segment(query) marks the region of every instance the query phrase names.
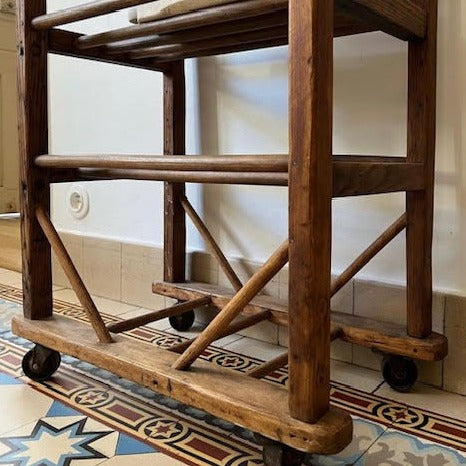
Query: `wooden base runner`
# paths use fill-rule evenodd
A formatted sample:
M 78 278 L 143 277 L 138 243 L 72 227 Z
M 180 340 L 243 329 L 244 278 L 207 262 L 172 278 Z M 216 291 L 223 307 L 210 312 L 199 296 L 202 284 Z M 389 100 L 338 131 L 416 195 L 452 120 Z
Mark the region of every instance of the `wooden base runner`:
M 56 315 L 50 319 L 42 321 L 31 321 L 22 317 L 14 317 L 12 324 L 13 332 L 17 335 L 39 344 L 78 358 L 117 374 L 160 393 L 238 425 L 299 450 L 322 455 L 336 454 L 350 443 L 352 436 L 352 422 L 349 414 L 334 407 L 315 424 L 310 424 L 291 418 L 288 407 L 288 392 L 282 387 L 256 380 L 241 373 L 225 369 L 204 361 L 196 361 L 189 372 L 179 371 L 171 368 L 178 355 L 149 344 L 117 335 L 113 344 L 98 343 L 90 326 L 66 317 Z
M 336 312 L 332 312 L 332 329 L 341 328 L 340 338 L 345 341 L 378 350 L 383 352 L 400 355 L 420 360 L 431 361 L 440 361 L 448 354 L 448 345 L 446 336 L 433 332 L 429 337 L 422 339 L 414 338 L 407 335 L 405 326 L 381 322 L 371 319 Z M 180 300 L 189 300 L 209 295 L 212 301 L 212 305 L 221 309 L 231 300 L 233 293 L 230 289 L 201 283 L 189 283 L 177 284 L 161 282 L 153 284 L 153 291 L 158 294 Z M 253 315 L 260 312 L 270 311 L 270 321 L 284 326 L 288 326 L 288 306 L 286 301 L 263 296 L 258 296 L 245 306 L 242 315 Z

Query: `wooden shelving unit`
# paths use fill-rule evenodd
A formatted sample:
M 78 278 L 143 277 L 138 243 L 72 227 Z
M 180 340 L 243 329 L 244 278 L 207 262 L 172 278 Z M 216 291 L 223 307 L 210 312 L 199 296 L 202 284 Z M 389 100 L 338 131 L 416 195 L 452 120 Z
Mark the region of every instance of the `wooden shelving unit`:
M 432 288 L 431 261 L 435 143 L 437 0 L 246 0 L 92 35 L 82 35 L 59 28 L 66 24 L 142 4 L 149 0 L 101 0 L 46 15 L 46 0 L 20 0 L 18 9 L 22 219 L 24 294 L 24 317 L 13 319 L 13 332 L 38 344 L 22 361 L 26 374 L 35 379 L 46 379 L 59 367 L 59 351 L 76 356 L 176 399 L 254 431 L 263 439 L 265 464 L 300 465 L 304 452 L 333 455 L 351 442 L 352 426 L 349 414 L 330 406 L 330 343 L 337 338 L 388 353 L 383 374 L 396 389 L 407 389 L 415 379 L 411 358 L 432 361 L 443 359 L 447 353 L 447 339 L 432 332 Z M 165 251 L 164 282 L 153 284 L 154 292 L 180 300 L 176 306 L 106 327 L 49 218 L 51 183 L 99 179 L 159 180 L 165 183 Z M 285 155 L 225 156 L 185 156 L 185 94 L 184 59 L 284 45 L 290 44 L 290 152 Z M 47 56 L 51 53 L 136 67 L 164 73 L 164 154 L 151 156 L 100 155 L 71 157 L 48 153 Z M 332 155 L 333 37 L 379 30 L 409 42 L 408 145 L 405 157 Z M 289 237 L 247 283 L 242 284 L 216 242 L 184 193 L 186 182 L 288 186 L 289 192 Z M 330 298 L 404 229 L 407 237 L 407 328 L 330 312 Z M 331 202 L 333 197 L 365 195 L 406 191 L 406 211 L 335 280 L 331 279 Z M 199 360 L 199 356 L 213 341 L 267 319 L 289 327 L 290 340 L 288 353 L 245 376 Z M 218 308 L 218 315 L 197 338 L 165 351 L 118 335 L 122 332 L 169 316 L 173 326 L 186 329 L 193 321 L 193 309 L 208 305 Z M 195 224 L 232 284 L 231 290 L 185 281 L 186 216 Z M 51 248 L 56 253 L 94 328 L 52 314 Z M 289 262 L 290 275 L 289 303 L 258 296 L 264 285 Z M 288 363 L 290 379 L 286 390 L 257 379 Z

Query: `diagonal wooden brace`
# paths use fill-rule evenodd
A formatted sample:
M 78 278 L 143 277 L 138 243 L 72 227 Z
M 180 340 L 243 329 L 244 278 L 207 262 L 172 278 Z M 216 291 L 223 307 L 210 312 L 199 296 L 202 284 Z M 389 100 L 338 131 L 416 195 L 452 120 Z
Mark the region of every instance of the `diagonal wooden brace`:
M 84 309 L 91 324 L 101 343 L 111 343 L 113 340 L 100 315 L 94 303 L 62 241 L 54 227 L 48 216 L 42 208 L 38 208 L 36 212 L 37 219 L 55 254 L 80 302 Z
M 188 368 L 212 342 L 216 340 L 229 326 L 236 316 L 240 314 L 243 309 L 264 287 L 284 266 L 288 262 L 289 242 L 287 239 L 270 258 L 251 278 L 237 293 L 209 325 L 199 336 L 193 344 L 180 356 L 173 366 L 174 369 L 184 370 Z
M 235 290 L 238 291 L 243 286 L 237 275 L 231 266 L 215 240 L 205 224 L 199 216 L 185 195 L 180 195 L 179 197 L 181 205 L 195 226 L 217 260 L 220 266 Z
M 174 316 L 178 316 L 184 313 L 207 305 L 211 303 L 211 298 L 208 296 L 180 303 L 165 309 L 154 311 L 140 316 L 107 325 L 108 330 L 113 333 L 121 333 L 170 317 Z

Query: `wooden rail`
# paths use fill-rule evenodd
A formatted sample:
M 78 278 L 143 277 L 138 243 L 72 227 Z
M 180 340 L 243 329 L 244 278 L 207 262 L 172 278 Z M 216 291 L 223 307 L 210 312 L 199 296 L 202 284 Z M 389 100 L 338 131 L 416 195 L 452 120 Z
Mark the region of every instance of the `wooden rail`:
M 108 330 L 113 333 L 120 333 L 124 332 L 173 316 L 177 316 L 200 307 L 208 305 L 211 301 L 210 297 L 204 297 L 177 304 L 168 308 L 151 312 L 143 315 L 111 324 L 107 326 Z
M 169 34 L 153 35 L 146 37 L 131 39 L 110 44 L 106 46 L 107 53 L 119 53 L 137 50 L 148 47 L 162 45 L 186 43 L 213 38 L 218 38 L 234 34 L 238 34 L 255 30 L 259 30 L 281 25 L 287 27 L 288 23 L 288 12 L 284 10 L 265 15 L 262 15 L 259 22 L 256 18 L 248 18 L 236 21 L 232 21 L 215 25 L 205 27 L 201 27 Z
M 143 37 L 152 34 L 162 34 L 169 33 L 191 29 L 254 17 L 257 17 L 286 9 L 288 4 L 288 0 L 245 0 L 245 1 L 228 4 L 173 17 L 96 34 L 86 36 L 79 39 L 76 45 L 80 48 L 89 48 L 108 44 L 119 41 L 139 37 Z
M 286 155 L 235 155 L 213 156 L 145 156 L 103 155 L 70 156 L 54 155 L 43 155 L 36 158 L 36 164 L 41 167 L 74 168 L 134 169 L 143 170 L 167 170 L 241 172 L 288 172 L 288 160 Z

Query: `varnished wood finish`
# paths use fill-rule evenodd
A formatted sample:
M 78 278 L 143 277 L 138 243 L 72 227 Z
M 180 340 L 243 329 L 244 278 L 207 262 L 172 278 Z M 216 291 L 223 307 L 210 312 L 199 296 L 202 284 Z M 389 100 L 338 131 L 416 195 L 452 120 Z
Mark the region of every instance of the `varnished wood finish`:
M 249 371 L 248 371 L 247 375 L 251 377 L 256 379 L 260 379 L 288 364 L 288 352 L 283 354 L 255 368 Z
M 281 186 L 287 186 L 288 182 L 288 177 L 287 173 L 245 172 L 179 171 L 163 170 L 164 171 L 146 170 L 124 169 L 65 169 L 56 173 L 52 173 L 52 179 L 54 183 L 78 181 L 114 180 L 125 179 L 158 181 L 162 181 L 176 183 L 188 183 L 221 184 L 254 185 Z
M 186 252 L 186 222 L 185 213 L 179 199 L 185 194 L 185 183 L 178 183 L 166 182 L 164 186 L 164 280 L 175 282 L 185 281 Z M 164 105 L 163 109 L 164 125 L 164 156 L 170 156 L 177 154 L 185 154 L 186 97 L 184 62 L 180 61 L 173 64 L 164 74 Z
M 317 422 L 329 409 L 330 377 L 330 350 L 329 346 L 330 322 L 331 235 L 332 163 L 333 32 L 333 2 L 325 0 L 290 0 L 290 127 L 290 148 L 289 221 L 290 255 L 289 273 L 292 278 L 289 285 L 289 394 L 290 412 L 294 418 L 307 422 Z
M 373 26 L 382 31 L 404 40 L 414 40 L 425 37 L 426 31 L 426 10 L 422 6 L 422 0 L 335 0 L 335 4 L 336 8 L 345 11 L 349 14 L 358 18 L 362 21 Z
M 128 54 L 121 53 L 117 54 L 110 54 L 102 47 L 89 50 L 80 50 L 76 48 L 76 41 L 82 34 L 59 29 L 55 29 L 48 32 L 48 36 L 49 52 L 59 55 L 91 60 L 101 62 L 157 71 L 162 71 L 168 66 L 158 63 L 153 59 L 135 60 L 130 58 Z
M 269 14 L 278 11 L 286 9 L 288 0 L 245 0 L 245 1 L 213 7 L 199 11 L 164 19 L 96 34 L 90 35 L 80 38 L 77 44 L 79 48 L 89 48 L 137 37 L 142 37 L 152 34 L 160 34 L 171 33 L 206 26 L 219 24 Z
M 366 265 L 401 232 L 406 228 L 407 222 L 407 215 L 405 213 L 398 219 L 362 253 L 332 282 L 331 289 L 331 295 L 334 295 L 342 288 Z
M 26 319 L 15 317 L 12 324 L 13 330 L 17 335 L 96 365 L 172 398 L 255 432 L 260 432 L 264 435 L 300 450 L 321 454 L 333 454 L 339 452 L 352 440 L 352 428 L 350 414 L 333 407 L 317 424 L 310 424 L 291 419 L 287 405 L 287 391 L 282 387 L 253 379 L 239 372 L 225 369 L 217 365 L 202 361 L 195 361 L 192 371 L 187 372 L 171 369 L 177 355 L 141 341 L 136 341 L 120 335 L 115 336 L 115 343 L 108 345 L 99 344 L 94 341 L 91 329 L 83 323 L 61 316 L 56 316 L 48 321 L 31 322 Z
M 437 28 L 437 0 L 422 0 L 427 5 L 428 19 L 427 38 L 421 42 L 410 42 L 408 52 L 408 161 L 425 164 L 423 172 L 426 182 L 425 191 L 414 193 L 407 193 L 407 212 L 408 216 L 407 237 L 407 280 L 408 284 L 407 299 L 407 320 L 408 332 L 412 337 L 426 338 L 432 331 L 432 257 L 434 174 L 436 135 L 436 92 Z
M 19 104 L 18 108 L 20 153 L 20 182 L 21 228 L 23 291 L 23 308 L 25 316 L 32 319 L 43 319 L 52 315 L 52 279 L 50 246 L 36 218 L 36 207 L 42 207 L 46 213 L 50 208 L 50 189 L 48 172 L 37 168 L 34 163 L 35 157 L 48 151 L 47 78 L 47 33 L 34 31 L 30 25 L 33 18 L 44 13 L 46 9 L 46 0 L 18 0 L 17 20 L 18 28 L 18 84 Z
M 434 333 L 424 339 L 419 339 L 408 336 L 405 326 L 401 325 L 380 322 L 376 320 L 334 312 L 332 312 L 331 340 L 338 338 L 363 346 L 382 351 L 427 361 L 437 361 L 442 359 L 447 355 L 448 347 L 446 336 Z M 176 299 L 193 299 L 205 296 L 211 297 L 212 305 L 220 309 L 224 307 L 231 299 L 233 295 L 232 291 L 227 288 L 200 283 L 185 283 L 181 284 L 161 283 L 155 283 L 152 290 L 159 294 Z M 266 311 L 270 312 L 269 321 L 284 326 L 288 326 L 288 301 L 262 296 L 257 296 L 249 304 L 244 307 L 242 314 L 246 316 L 250 316 Z M 377 312 L 377 303 L 374 301 L 374 316 Z M 340 332 L 336 337 L 334 332 Z
M 113 43 L 106 46 L 106 50 L 110 53 L 119 53 L 138 50 L 144 48 L 162 45 L 188 43 L 213 38 L 218 38 L 235 34 L 239 34 L 253 30 L 259 30 L 281 25 L 287 28 L 288 20 L 288 14 L 287 10 L 283 10 L 266 15 L 262 15 L 259 22 L 256 17 L 222 23 L 217 25 L 205 26 L 184 31 L 173 33 L 157 35 L 153 35 L 146 37 L 131 39 L 124 41 Z
M 135 59 L 145 58 L 162 57 L 167 54 L 197 55 L 197 53 L 212 49 L 249 46 L 249 44 L 281 38 L 286 39 L 288 36 L 288 28 L 281 26 L 274 26 L 267 29 L 261 29 L 239 34 L 234 34 L 213 39 L 211 38 L 187 43 L 163 45 L 145 48 L 133 52 L 129 55 Z
M 158 321 L 174 316 L 178 316 L 186 312 L 208 305 L 211 301 L 209 297 L 202 297 L 193 300 L 177 304 L 168 308 L 151 312 L 146 314 L 129 319 L 110 324 L 107 328 L 111 333 L 122 333 L 148 324 L 149 323 Z
M 96 168 L 119 169 L 162 170 L 206 171 L 241 172 L 288 172 L 288 160 L 286 156 L 280 155 L 245 155 L 203 156 L 179 156 L 180 152 L 176 152 L 169 157 L 163 156 L 113 155 L 88 155 L 82 156 L 44 155 L 37 158 L 36 165 L 44 167 L 75 168 Z
M 181 196 L 180 201 L 186 213 L 189 217 L 206 243 L 208 248 L 209 248 L 214 256 L 217 260 L 222 270 L 235 290 L 237 291 L 242 288 L 243 285 L 215 240 L 205 224 L 199 216 L 191 204 L 185 196 Z
M 102 318 L 99 313 L 72 260 L 52 223 L 42 207 L 39 207 L 36 212 L 37 219 L 53 250 L 74 291 L 86 314 L 98 338 L 101 343 L 111 343 L 112 339 L 110 334 L 105 325 Z
M 258 25 L 267 15 L 287 10 L 289 0 L 245 0 L 240 2 L 212 7 L 202 10 L 141 24 L 90 35 L 79 39 L 78 44 L 80 48 L 90 48 L 136 38 L 166 34 L 178 33 L 183 31 L 192 30 L 195 39 L 197 29 L 210 27 L 216 28 L 220 25 L 255 18 Z M 412 0 L 391 0 L 390 5 L 384 0 L 336 0 L 335 7 L 334 35 L 339 36 L 355 34 L 377 30 L 381 30 L 402 39 L 423 38 L 425 33 L 426 21 L 425 10 Z M 254 27 L 248 30 L 240 30 L 238 24 L 238 32 L 254 32 Z M 221 36 L 212 34 L 208 37 L 214 38 Z M 235 30 L 229 30 L 233 34 Z
M 225 331 L 234 319 L 241 313 L 244 308 L 265 286 L 284 266 L 288 261 L 288 254 L 289 244 L 286 240 L 274 253 L 269 259 L 233 297 L 230 302 L 226 305 L 202 333 L 197 337 L 195 342 L 179 357 L 173 367 L 179 370 L 186 370 L 196 360 L 203 351 Z
M 186 160 L 182 157 L 175 157 L 173 161 L 155 156 L 147 158 L 131 156 L 119 156 L 97 155 L 84 157 L 78 156 L 40 156 L 35 160 L 39 166 L 58 169 L 65 168 L 70 169 L 84 166 L 97 168 L 62 172 L 56 175 L 52 173 L 53 182 L 66 182 L 82 180 L 115 179 L 138 179 L 158 181 L 215 183 L 222 184 L 248 184 L 288 186 L 288 175 L 284 172 L 273 172 L 250 171 L 269 167 L 275 170 L 283 170 L 287 163 L 287 156 L 272 155 L 240 156 L 186 156 Z M 333 197 L 342 197 L 395 192 L 423 190 L 425 184 L 422 164 L 399 161 L 392 157 L 367 157 L 333 156 Z M 204 162 L 212 169 L 224 169 L 221 171 L 197 171 L 203 168 L 200 162 Z M 123 168 L 101 168 L 100 167 L 118 166 Z M 249 171 L 239 172 L 240 167 Z M 145 170 L 131 167 L 145 167 Z M 158 166 L 157 170 L 149 169 Z
M 148 3 L 154 0 L 95 0 L 90 2 L 74 6 L 51 13 L 38 16 L 32 22 L 33 27 L 37 29 L 50 29 L 54 27 L 99 16 L 114 12 L 118 10 Z
M 269 311 L 262 311 L 255 314 L 246 316 L 235 321 L 223 332 L 219 334 L 217 340 L 237 333 L 243 330 L 251 327 L 265 320 L 269 319 L 271 315 Z M 195 338 L 191 339 L 183 342 L 170 347 L 170 351 L 172 351 L 180 354 L 184 352 L 195 340 Z

